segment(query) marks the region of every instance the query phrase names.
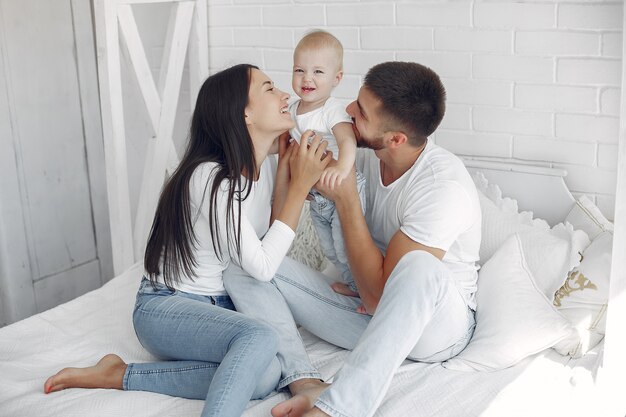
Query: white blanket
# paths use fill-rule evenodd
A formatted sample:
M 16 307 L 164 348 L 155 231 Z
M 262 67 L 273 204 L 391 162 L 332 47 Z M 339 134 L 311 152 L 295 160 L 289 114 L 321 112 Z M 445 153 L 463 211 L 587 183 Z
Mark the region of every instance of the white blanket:
M 46 395 L 42 392 L 45 379 L 65 366 L 86 366 L 94 364 L 104 354 L 114 352 L 130 363 L 154 360 L 141 346 L 134 333 L 131 320 L 135 293 L 141 278 L 141 265 L 136 265 L 101 288 L 53 309 L 0 329 L 0 416 L 22 417 L 69 416 L 145 417 L 158 416 L 192 416 L 201 414 L 202 401 L 182 399 L 153 393 L 104 390 L 71 389 Z M 449 371 L 438 364 L 405 362 L 395 377 L 388 393 L 376 416 L 469 417 L 556 416 L 602 416 L 593 385 L 601 345 L 580 360 L 570 360 L 549 349 L 512 368 L 491 373 Z M 348 352 L 324 342 L 303 330 L 303 337 L 312 360 L 326 378 L 330 378 L 340 367 Z M 270 407 L 287 397 L 287 393 L 276 393 L 262 401 L 252 401 L 244 417 L 269 416 Z

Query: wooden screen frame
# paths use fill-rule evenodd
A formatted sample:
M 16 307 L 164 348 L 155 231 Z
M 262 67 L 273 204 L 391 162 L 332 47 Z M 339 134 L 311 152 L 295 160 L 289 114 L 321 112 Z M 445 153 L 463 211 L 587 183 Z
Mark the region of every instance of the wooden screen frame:
M 186 53 L 189 59 L 190 94 L 192 109 L 201 84 L 208 75 L 209 68 L 206 0 L 94 0 L 94 7 L 101 109 L 113 262 L 114 274 L 119 275 L 142 257 L 161 187 L 169 167 L 176 166 L 178 159 L 172 138 Z M 124 42 L 153 129 L 154 139 L 150 141 L 141 183 L 138 207 L 134 223 L 132 222 L 126 149 L 126 139 L 123 109 L 121 68 L 120 63 L 121 41 Z M 132 4 L 172 3 L 172 7 L 158 84 L 154 81 L 133 13 Z

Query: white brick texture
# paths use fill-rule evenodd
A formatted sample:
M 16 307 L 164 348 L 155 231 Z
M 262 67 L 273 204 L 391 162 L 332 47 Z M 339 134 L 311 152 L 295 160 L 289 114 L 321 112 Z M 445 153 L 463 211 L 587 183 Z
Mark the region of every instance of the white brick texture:
M 596 111 L 597 107 L 596 101 L 597 91 L 595 88 L 587 87 L 578 87 L 547 85 L 529 85 L 519 84 L 515 86 L 515 107 L 526 109 L 533 109 L 551 111 L 585 112 L 592 113 Z
M 431 50 L 433 42 L 433 32 L 431 28 L 411 27 L 396 27 L 384 29 L 377 27 L 366 27 L 361 30 L 361 47 L 365 50 L 377 49 L 388 50 L 392 46 L 397 50 Z
M 442 121 L 440 126 L 442 129 L 446 129 L 469 130 L 471 121 L 470 114 L 470 106 L 466 105 L 456 104 L 447 104 L 445 115 Z
M 598 166 L 601 168 L 605 168 L 611 170 L 617 170 L 617 164 L 618 146 L 616 145 L 598 144 Z
M 477 30 L 450 28 L 436 28 L 434 35 L 434 44 L 436 50 L 447 51 L 488 52 L 501 53 L 506 54 L 511 52 L 512 48 L 512 44 L 513 32 L 509 31 L 495 30 Z
M 451 53 L 429 52 L 397 52 L 396 56 L 398 61 L 412 61 L 417 62 L 429 67 L 442 77 L 448 77 L 469 78 L 471 69 L 470 66 L 470 53 Z
M 614 144 L 618 142 L 619 124 L 619 118 L 615 117 L 594 116 L 565 114 L 557 114 L 555 122 L 556 132 L 556 136 L 565 139 L 573 139 L 593 142 L 610 143 Z
M 612 59 L 574 59 L 564 58 L 558 60 L 557 69 L 557 82 L 565 84 L 575 84 L 584 85 L 586 84 L 620 86 L 621 82 L 621 61 Z
M 208 24 L 210 28 L 221 27 L 231 27 L 235 26 L 239 27 L 252 26 L 258 26 L 262 24 L 261 15 L 262 8 L 258 6 L 252 6 L 248 7 L 242 6 L 213 6 L 209 5 L 208 10 Z
M 550 136 L 552 133 L 552 115 L 544 112 L 531 112 L 505 108 L 476 106 L 473 110 L 473 123 L 475 130 L 480 131 L 507 133 L 513 132 L 525 135 L 535 135 Z
M 504 81 L 475 81 L 459 78 L 449 78 L 441 77 L 446 89 L 448 103 L 459 103 L 475 105 L 509 106 L 511 102 L 512 83 Z
M 436 136 L 436 140 L 437 144 L 459 155 L 476 156 L 504 158 L 510 158 L 512 155 L 512 141 L 510 135 L 502 134 L 478 133 L 450 131 L 443 129 L 437 131 Z
M 479 28 L 526 29 L 549 29 L 555 27 L 555 6 L 552 4 L 538 4 L 506 2 L 500 2 L 488 3 L 476 2 L 474 9 L 474 25 Z
M 324 10 L 324 6 L 320 4 L 305 4 L 307 5 L 267 6 L 262 8 L 262 21 L 265 26 L 302 27 L 315 27 L 324 25 L 325 21 Z
M 447 91 L 447 113 L 433 140 L 457 154 L 506 160 L 513 159 L 566 168 L 569 172 L 566 181 L 575 192 L 589 194 L 608 216 L 613 212 L 622 73 L 623 4 L 617 0 L 311 0 L 208 0 L 210 63 L 212 72 L 242 61 L 257 64 L 285 91 L 291 94 L 292 50 L 303 34 L 314 28 L 326 29 L 339 38 L 344 47 L 344 78 L 332 94 L 347 101 L 355 99 L 367 69 L 378 63 L 392 60 L 420 62 L 440 74 Z M 163 45 L 155 44 L 154 49 L 156 74 Z
M 345 5 L 343 4 L 337 5 L 329 3 L 326 7 L 327 23 L 330 26 L 347 26 L 354 25 L 358 26 L 377 25 L 392 25 L 394 22 L 394 5 L 390 2 L 385 3 L 380 3 L 364 4 L 356 6 L 351 4 Z
M 559 28 L 583 29 L 598 30 L 606 29 L 621 30 L 623 17 L 622 4 L 559 4 L 558 21 Z
M 502 79 L 521 82 L 552 82 L 554 77 L 554 63 L 552 58 L 540 57 L 512 56 L 502 55 L 473 55 L 473 74 L 474 78 L 494 79 Z
M 622 54 L 622 48 L 623 44 L 622 39 L 622 32 L 616 33 L 609 33 L 603 34 L 602 43 L 602 56 L 611 57 L 621 58 Z
M 438 26 L 469 27 L 471 20 L 471 2 L 464 1 L 443 3 L 439 2 L 419 1 L 421 2 L 397 2 L 396 6 L 397 24 L 401 25 L 422 26 Z
M 567 55 L 588 56 L 600 55 L 600 35 L 592 33 L 562 32 L 541 32 L 519 32 L 516 34 L 515 47 L 516 54 L 530 55 L 553 56 Z
M 513 144 L 513 154 L 514 158 L 534 161 L 544 161 L 566 163 L 580 165 L 593 165 L 595 161 L 595 144 L 582 142 L 573 142 L 534 137 L 515 137 Z
M 608 88 L 601 91 L 600 96 L 600 112 L 605 115 L 619 116 L 620 110 L 620 100 L 621 90 L 617 88 Z

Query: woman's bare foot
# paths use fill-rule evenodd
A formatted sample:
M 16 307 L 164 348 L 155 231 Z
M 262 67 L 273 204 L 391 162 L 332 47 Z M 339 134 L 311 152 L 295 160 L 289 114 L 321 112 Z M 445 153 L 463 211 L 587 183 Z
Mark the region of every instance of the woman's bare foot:
M 321 393 L 330 385 L 316 379 L 297 380 L 289 386 L 293 397 L 275 406 L 271 411 L 272 417 L 300 417 L 314 408 L 314 404 Z
M 127 365 L 119 356 L 112 354 L 107 354 L 96 365 L 84 368 L 64 368 L 56 374 L 47 379 L 44 385 L 44 391 L 46 394 L 68 388 L 100 388 L 123 389 L 123 378 Z

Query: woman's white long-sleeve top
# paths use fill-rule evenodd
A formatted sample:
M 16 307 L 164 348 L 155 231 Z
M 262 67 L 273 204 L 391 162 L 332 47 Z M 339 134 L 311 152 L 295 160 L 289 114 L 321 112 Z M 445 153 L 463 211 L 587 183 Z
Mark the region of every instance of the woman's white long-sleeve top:
M 269 282 L 273 277 L 295 237 L 294 231 L 287 225 L 277 220 L 270 226 L 271 206 L 275 177 L 275 162 L 268 156 L 261 167 L 258 181 L 253 182 L 250 194 L 242 203 L 240 253 L 239 257 L 234 246 L 234 239 L 238 214 L 238 206 L 236 199 L 233 203 L 235 223 L 227 221 L 228 181 L 223 181 L 218 190 L 217 199 L 219 234 L 219 240 L 221 251 L 221 259 L 217 256 L 213 246 L 209 217 L 209 210 L 211 202 L 211 190 L 218 167 L 217 163 L 204 163 L 197 167 L 192 176 L 189 187 L 192 217 L 195 221 L 193 226 L 197 240 L 195 252 L 195 258 L 198 264 L 193 277 L 181 277 L 181 283 L 176 285 L 177 290 L 206 295 L 219 295 L 226 294 L 221 275 L 230 262 L 234 262 L 256 279 Z M 227 248 L 227 233 L 230 233 L 230 254 Z M 236 192 L 235 198 L 240 194 Z

